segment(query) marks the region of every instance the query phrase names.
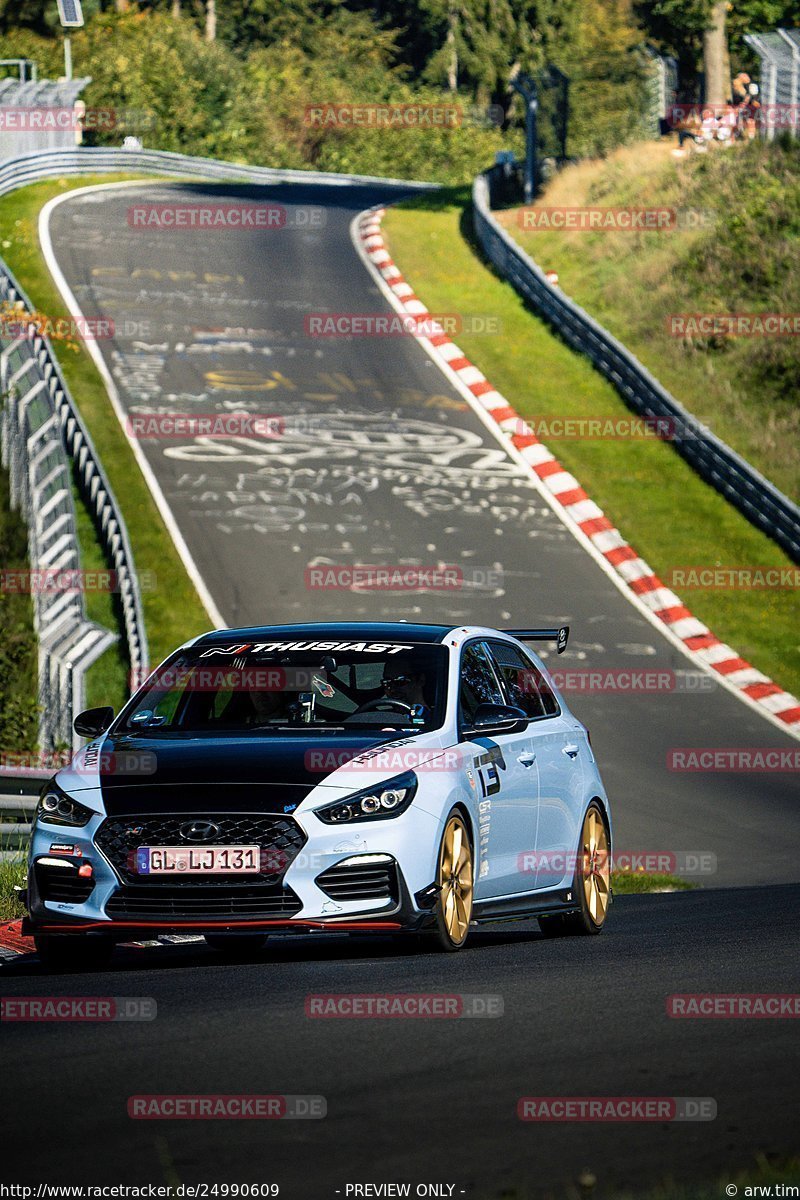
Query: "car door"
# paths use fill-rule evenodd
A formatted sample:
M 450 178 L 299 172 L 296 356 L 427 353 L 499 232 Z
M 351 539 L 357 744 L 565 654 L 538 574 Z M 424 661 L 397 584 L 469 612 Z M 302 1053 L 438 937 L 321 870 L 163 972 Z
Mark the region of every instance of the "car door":
M 539 800 L 535 859 L 536 865 L 535 890 L 568 886 L 573 880 L 578 839 L 584 799 L 586 742 L 584 731 L 576 719 L 563 713 L 555 695 L 536 662 L 525 652 L 512 647 L 525 665 L 523 688 L 531 713 L 538 707 L 541 713 L 528 724 L 539 770 Z
M 479 703 L 506 704 L 507 699 L 495 666 L 484 642 L 474 640 L 462 649 L 459 690 L 459 718 L 465 754 L 472 755 L 471 768 L 477 793 L 479 817 L 479 839 L 475 900 L 513 895 L 531 889 L 531 879 L 521 872 L 521 848 L 535 848 L 538 771 L 528 732 L 473 736 L 464 741 Z

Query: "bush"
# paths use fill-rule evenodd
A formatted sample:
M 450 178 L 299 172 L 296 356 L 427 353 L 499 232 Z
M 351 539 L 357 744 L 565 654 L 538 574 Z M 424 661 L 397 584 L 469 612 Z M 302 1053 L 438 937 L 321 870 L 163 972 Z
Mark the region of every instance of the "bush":
M 82 98 L 88 107 L 142 110 L 152 118 L 153 130 L 140 135 L 146 146 L 255 164 L 426 179 L 441 182 L 464 182 L 493 161 L 495 151 L 508 143 L 496 128 L 483 128 L 468 121 L 457 128 L 410 129 L 321 129 L 305 123 L 306 106 L 333 101 L 358 104 L 395 103 L 459 104 L 469 115 L 470 101 L 436 89 L 411 87 L 403 69 L 391 66 L 397 53 L 393 34 L 379 28 L 368 14 L 340 11 L 317 30 L 312 51 L 287 40 L 255 49 L 242 61 L 224 43 L 206 44 L 190 20 L 175 20 L 161 13 L 145 12 L 98 16 L 73 37 L 74 74 L 92 76 Z M 61 73 L 61 44 L 29 33 L 14 35 L 15 54 L 25 54 L 39 63 L 41 74 L 53 77 Z M 120 144 L 122 133 L 95 131 L 84 140 L 98 144 Z M 10 55 L 11 41 L 0 39 L 0 56 Z

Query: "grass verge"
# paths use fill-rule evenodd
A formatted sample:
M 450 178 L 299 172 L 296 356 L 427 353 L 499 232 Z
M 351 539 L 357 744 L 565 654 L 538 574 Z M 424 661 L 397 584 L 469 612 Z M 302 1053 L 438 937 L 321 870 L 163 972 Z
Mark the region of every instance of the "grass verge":
M 731 1196 L 738 1196 L 738 1200 L 750 1200 L 754 1197 L 796 1196 L 800 1172 L 800 1159 L 758 1155 L 754 1165 L 743 1170 L 732 1170 L 713 1180 L 678 1183 L 668 1178 L 656 1185 L 646 1184 L 633 1190 L 629 1189 L 620 1190 L 604 1188 L 602 1179 L 590 1168 L 582 1169 L 572 1185 L 561 1193 L 568 1200 L 590 1200 L 596 1196 L 608 1200 L 724 1200 Z M 533 1200 L 533 1190 L 512 1188 L 494 1194 L 492 1200 Z M 785 1193 L 775 1190 L 778 1185 L 787 1185 Z M 551 1200 L 558 1200 L 559 1192 L 554 1192 Z
M 578 163 L 554 177 L 529 215 L 516 208 L 498 214 L 499 221 L 544 270 L 557 270 L 560 287 L 619 338 L 681 403 L 787 494 L 796 498 L 800 490 L 800 410 L 794 397 L 800 384 L 800 361 L 793 336 L 676 336 L 673 318 L 695 313 L 797 313 L 800 302 L 800 276 L 794 267 L 800 233 L 800 165 L 795 144 L 755 142 L 726 149 L 712 145 L 708 152 L 675 159 L 671 142 L 644 142 L 617 151 L 604 160 Z M 546 208 L 675 209 L 680 226 L 662 231 L 524 229 L 525 221 L 548 220 Z
M 619 396 L 583 357 L 570 350 L 526 306 L 511 286 L 498 278 L 484 262 L 472 240 L 469 190 L 463 187 L 415 199 L 389 211 L 383 225 L 393 258 L 431 312 L 487 315 L 497 319 L 501 332 L 492 336 L 476 333 L 458 335 L 458 344 L 527 420 L 544 416 L 621 418 L 631 414 Z M 674 569 L 711 564 L 792 567 L 788 557 L 698 477 L 667 443 L 652 437 L 635 440 L 551 440 L 547 445 L 667 584 Z M 796 599 L 791 591 L 690 591 L 678 594 L 715 633 L 783 687 L 797 694 L 800 690 L 800 641 Z
M 629 870 L 616 870 L 611 872 L 611 884 L 614 895 L 653 893 L 692 890 L 695 886 L 688 881 L 677 876 L 665 873 L 634 872 Z
M 0 923 L 20 919 L 24 914 L 24 908 L 17 898 L 13 890 L 14 886 L 23 886 L 26 878 L 26 869 L 24 857 L 0 860 Z M 2 841 L 0 837 L 0 850 L 2 847 Z
M 84 418 L 125 519 L 138 572 L 154 571 L 158 586 L 142 593 L 145 620 L 150 646 L 151 661 L 158 661 L 182 641 L 209 628 L 210 622 L 164 524 L 109 401 L 104 385 L 83 344 L 70 348 L 63 343 L 53 343 L 67 384 Z M 122 180 L 131 176 L 87 176 L 77 179 L 51 181 L 35 184 L 0 199 L 0 226 L 5 232 L 0 251 L 37 310 L 55 318 L 68 314 L 45 263 L 38 241 L 38 214 L 45 203 L 53 197 L 77 187 Z M 127 666 L 120 646 L 107 651 L 88 673 L 87 704 L 113 703 L 118 707 L 125 694 Z M 89 512 L 81 501 L 77 507 L 83 566 L 88 569 L 105 565 Z M 87 593 L 87 608 L 90 618 L 108 627 L 118 628 L 114 598 L 104 593 Z

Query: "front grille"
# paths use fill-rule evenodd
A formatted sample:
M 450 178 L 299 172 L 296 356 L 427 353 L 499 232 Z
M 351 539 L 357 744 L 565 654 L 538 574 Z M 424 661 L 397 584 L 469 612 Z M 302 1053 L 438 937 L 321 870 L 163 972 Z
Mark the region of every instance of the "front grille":
M 168 876 L 139 876 L 135 869 L 135 853 L 139 846 L 196 845 L 201 848 L 204 843 L 194 843 L 181 837 L 180 829 L 195 820 L 213 821 L 220 830 L 210 841 L 215 845 L 258 845 L 261 849 L 261 868 L 258 879 L 262 883 L 279 881 L 306 841 L 306 835 L 291 817 L 251 814 L 229 814 L 223 815 L 182 813 L 142 817 L 128 816 L 109 818 L 99 828 L 95 837 L 96 844 L 109 860 L 122 881 L 137 887 L 160 888 L 172 890 L 190 890 L 197 887 L 197 878 Z M 242 887 L 252 886 L 257 878 L 223 874 L 203 880 L 203 886 L 209 888 L 223 888 L 231 885 L 233 880 L 242 880 Z
M 79 904 L 87 901 L 94 888 L 95 879 L 79 877 L 77 867 L 67 865 L 55 867 L 38 863 L 35 867 L 37 890 L 42 900 L 46 902 Z
M 110 897 L 105 909 L 107 915 L 116 920 L 144 920 L 168 923 L 173 920 L 212 921 L 263 919 L 289 917 L 298 912 L 302 906 L 300 899 L 290 888 L 279 885 L 221 886 L 195 885 L 180 887 L 169 893 L 159 886 L 122 887 Z
M 335 900 L 398 900 L 398 884 L 396 864 L 393 859 L 382 862 L 364 862 L 360 863 L 355 859 L 344 864 L 336 865 L 319 875 L 316 880 L 317 885 L 328 895 Z

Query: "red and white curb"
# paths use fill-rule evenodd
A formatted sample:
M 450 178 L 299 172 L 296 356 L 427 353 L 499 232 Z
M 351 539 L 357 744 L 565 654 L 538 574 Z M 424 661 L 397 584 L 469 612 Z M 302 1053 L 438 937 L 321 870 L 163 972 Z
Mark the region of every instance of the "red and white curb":
M 33 938 L 21 934 L 22 919 L 0 924 L 0 962 L 12 960 L 21 955 L 35 955 L 35 947 Z M 149 941 L 137 941 L 121 943 L 127 949 L 148 949 L 166 945 L 205 942 L 201 935 L 161 935 L 156 939 Z
M 21 929 L 21 920 L 0 924 L 0 962 L 25 954 L 31 954 L 35 952 L 35 946 L 32 938 L 22 936 Z
M 625 594 L 651 619 L 655 618 L 688 655 L 719 678 L 719 682 L 783 730 L 800 738 L 800 701 L 782 689 L 711 632 L 659 578 L 629 544 L 574 477 L 558 461 L 515 410 L 436 323 L 392 259 L 381 235 L 381 221 L 386 209 L 378 208 L 362 213 L 353 226 L 354 243 L 396 310 L 425 324 L 426 332 L 415 335 L 476 410 L 489 418 L 514 458 L 526 465 L 542 491 L 573 533 L 599 557 L 624 585 Z

